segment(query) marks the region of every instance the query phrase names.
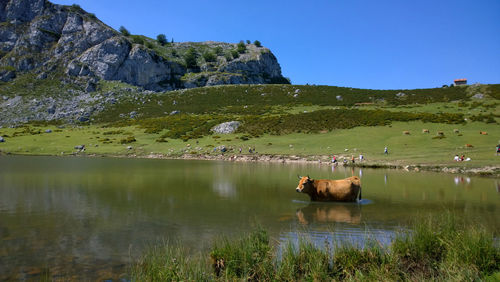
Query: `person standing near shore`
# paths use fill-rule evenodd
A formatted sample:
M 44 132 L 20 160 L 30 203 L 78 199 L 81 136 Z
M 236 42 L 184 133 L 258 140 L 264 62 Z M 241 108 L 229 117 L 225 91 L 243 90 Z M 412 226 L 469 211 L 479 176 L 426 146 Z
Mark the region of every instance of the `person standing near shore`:
M 333 164 L 337 163 L 337 159 L 335 155 L 333 155 L 332 159 L 332 163 L 335 163 Z
M 498 156 L 500 153 L 500 142 L 496 147 L 496 155 Z
M 388 154 L 388 148 L 387 145 L 384 149 L 384 154 Z

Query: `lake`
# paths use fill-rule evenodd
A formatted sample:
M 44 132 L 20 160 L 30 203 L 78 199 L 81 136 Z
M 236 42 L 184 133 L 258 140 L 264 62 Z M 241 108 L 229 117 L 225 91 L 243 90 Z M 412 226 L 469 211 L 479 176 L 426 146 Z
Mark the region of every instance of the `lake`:
M 235 237 L 254 229 L 256 225 L 263 226 L 277 243 L 304 237 L 319 241 L 339 239 L 362 243 L 368 232 L 383 242 L 389 242 L 395 231 L 406 228 L 409 221 L 419 216 L 437 215 L 449 212 L 475 220 L 497 233 L 500 229 L 500 179 L 474 177 L 426 172 L 408 172 L 393 170 L 355 169 L 315 164 L 242 163 L 208 161 L 101 158 L 0 156 L 0 279 L 36 279 L 46 275 L 55 279 L 117 279 L 125 275 L 129 263 L 137 259 L 147 246 L 166 240 L 185 246 L 194 252 L 207 250 L 215 239 L 221 236 Z M 336 179 L 356 175 L 361 177 L 364 200 L 360 203 L 310 203 L 307 195 L 295 192 L 298 174 L 318 178 Z

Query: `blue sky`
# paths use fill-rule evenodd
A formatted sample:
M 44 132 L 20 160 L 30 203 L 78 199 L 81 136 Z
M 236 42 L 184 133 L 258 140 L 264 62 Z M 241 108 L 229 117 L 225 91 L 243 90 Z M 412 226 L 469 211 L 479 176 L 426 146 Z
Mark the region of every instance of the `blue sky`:
M 243 1 L 211 0 L 174 1 L 146 0 L 139 1 L 119 0 L 58 0 L 52 2 L 69 5 L 75 3 L 117 30 L 123 24 L 132 34 L 140 34 L 155 38 L 157 34 L 164 33 L 169 40 L 173 37 L 175 41 L 220 41 L 237 43 L 241 40 L 259 40 L 275 54 L 281 66 L 283 75 L 290 78 L 293 84 L 314 84 L 379 89 L 399 89 L 430 88 L 452 83 L 454 78 L 467 78 L 470 83 L 500 83 L 500 0 L 494 0 L 421 0 L 417 1 L 399 0 L 331 0 L 327 1 L 263 0 Z

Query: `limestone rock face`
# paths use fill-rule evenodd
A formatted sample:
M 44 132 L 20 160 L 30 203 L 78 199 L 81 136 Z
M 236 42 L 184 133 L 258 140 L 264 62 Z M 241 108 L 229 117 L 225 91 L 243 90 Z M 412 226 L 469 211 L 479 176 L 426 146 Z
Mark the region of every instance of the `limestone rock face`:
M 112 80 L 120 67 L 128 56 L 128 54 L 131 48 L 131 44 L 126 40 L 120 37 L 113 37 L 87 50 L 74 61 L 69 64 L 68 69 L 72 71 L 68 74 L 75 75 L 87 75 L 91 72 L 101 78 L 107 80 Z M 82 73 L 84 69 L 90 70 Z
M 44 9 L 45 0 L 25 0 L 5 1 L 5 0 L 0 2 L 0 21 L 13 21 L 28 22 L 37 16 L 41 15 L 43 13 Z
M 219 67 L 219 72 L 234 73 L 242 73 L 247 75 L 247 83 L 252 83 L 256 84 L 265 83 L 270 83 L 274 79 L 282 79 L 281 70 L 276 58 L 267 48 L 263 53 L 259 53 L 254 57 L 248 54 L 244 54 L 237 59 Z
M 175 85 L 169 83 L 176 76 L 181 77 L 185 72 L 185 68 L 181 65 L 174 62 L 170 62 L 157 55 L 156 54 L 138 46 L 134 46 L 130 52 L 128 58 L 123 63 L 123 64 L 114 77 L 115 80 L 120 80 L 152 90 L 159 90 L 166 89 L 170 90 L 175 88 Z
M 99 44 L 108 39 L 116 35 L 117 33 L 109 28 L 108 28 L 103 24 L 91 19 L 85 18 L 78 14 L 71 13 L 68 16 L 61 32 L 61 36 L 54 52 L 54 57 L 60 57 L 67 53 L 73 52 L 79 54 L 94 46 Z
M 92 14 L 87 13 L 77 5 L 67 6 L 53 4 L 45 0 L 0 0 L 0 70 L 5 70 L 0 75 L 2 81 L 15 80 L 17 76 L 31 72 L 36 74 L 37 79 L 44 79 L 55 73 L 61 73 L 67 76 L 59 79 L 71 83 L 77 83 L 89 91 L 94 91 L 96 80 L 114 80 L 124 82 L 150 90 L 160 91 L 185 88 L 225 84 L 288 83 L 281 73 L 281 69 L 276 57 L 266 48 L 247 43 L 245 52 L 234 55 L 236 44 L 218 42 L 184 43 L 170 43 L 166 46 L 159 46 L 155 40 L 135 35 L 131 36 L 124 36 L 100 21 Z M 186 55 L 190 49 L 196 56 L 196 66 L 186 67 Z

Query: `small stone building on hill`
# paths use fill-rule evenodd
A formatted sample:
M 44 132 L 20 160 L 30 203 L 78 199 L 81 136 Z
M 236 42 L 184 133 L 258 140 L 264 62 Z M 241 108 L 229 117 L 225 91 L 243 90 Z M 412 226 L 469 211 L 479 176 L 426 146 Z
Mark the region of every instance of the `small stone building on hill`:
M 454 82 L 454 86 L 465 85 L 467 85 L 467 79 L 463 78 L 461 79 L 455 79 Z

